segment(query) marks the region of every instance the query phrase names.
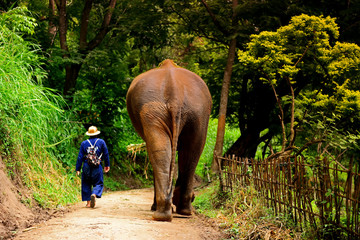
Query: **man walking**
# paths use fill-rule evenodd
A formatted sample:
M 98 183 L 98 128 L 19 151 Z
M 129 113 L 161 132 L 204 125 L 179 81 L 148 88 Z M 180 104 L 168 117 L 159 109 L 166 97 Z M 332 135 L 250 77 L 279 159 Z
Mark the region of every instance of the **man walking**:
M 76 168 L 76 172 L 79 176 L 81 167 L 82 167 L 81 186 L 82 197 L 82 201 L 87 201 L 86 207 L 94 208 L 95 206 L 96 198 L 101 198 L 103 190 L 104 185 L 103 178 L 103 170 L 102 166 L 104 165 L 104 172 L 107 173 L 110 169 L 109 153 L 105 141 L 102 139 L 97 137 L 100 133 L 96 126 L 91 126 L 86 133 L 90 138 L 81 143 L 79 154 L 77 159 Z M 95 153 L 100 160 L 100 165 L 97 166 L 90 163 L 89 155 L 93 149 Z

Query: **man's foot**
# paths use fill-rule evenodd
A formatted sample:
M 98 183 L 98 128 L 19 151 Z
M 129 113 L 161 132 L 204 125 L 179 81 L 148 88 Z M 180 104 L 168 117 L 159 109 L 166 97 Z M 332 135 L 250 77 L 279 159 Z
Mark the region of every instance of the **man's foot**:
M 90 208 L 90 201 L 87 201 L 87 203 L 85 207 L 88 208 Z
M 93 208 L 95 207 L 96 195 L 94 194 L 91 195 L 90 207 Z

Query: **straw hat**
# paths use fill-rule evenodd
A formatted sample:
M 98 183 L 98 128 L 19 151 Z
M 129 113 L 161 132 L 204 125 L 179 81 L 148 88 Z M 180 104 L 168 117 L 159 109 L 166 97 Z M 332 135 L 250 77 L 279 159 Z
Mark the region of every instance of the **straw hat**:
M 86 135 L 90 136 L 94 136 L 100 134 L 100 131 L 98 131 L 97 127 L 93 126 L 91 126 L 88 128 L 88 132 L 87 130 Z

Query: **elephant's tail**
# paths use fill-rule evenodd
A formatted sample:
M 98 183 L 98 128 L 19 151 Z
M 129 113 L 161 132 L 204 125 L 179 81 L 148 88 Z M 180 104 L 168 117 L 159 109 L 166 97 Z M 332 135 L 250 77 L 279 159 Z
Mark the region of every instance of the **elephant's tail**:
M 171 159 L 169 179 L 168 185 L 168 189 L 167 194 L 170 195 L 172 190 L 173 184 L 173 180 L 175 172 L 175 168 L 176 154 L 177 147 L 179 134 L 180 122 L 180 117 L 178 112 L 172 114 L 172 128 L 171 151 Z

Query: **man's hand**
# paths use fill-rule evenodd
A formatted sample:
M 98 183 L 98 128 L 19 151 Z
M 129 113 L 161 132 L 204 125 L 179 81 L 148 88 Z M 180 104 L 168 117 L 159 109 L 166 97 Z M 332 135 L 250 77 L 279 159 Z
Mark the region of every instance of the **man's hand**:
M 76 175 L 79 176 L 80 175 L 80 171 L 76 171 Z
M 106 167 L 104 167 L 104 171 L 105 173 L 109 172 L 110 168 L 110 166 Z

